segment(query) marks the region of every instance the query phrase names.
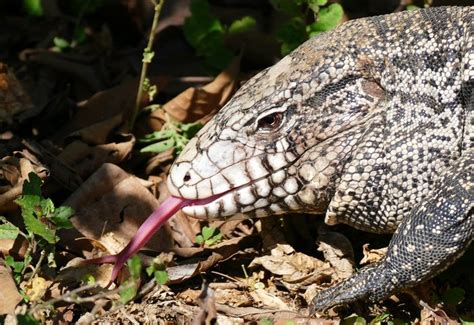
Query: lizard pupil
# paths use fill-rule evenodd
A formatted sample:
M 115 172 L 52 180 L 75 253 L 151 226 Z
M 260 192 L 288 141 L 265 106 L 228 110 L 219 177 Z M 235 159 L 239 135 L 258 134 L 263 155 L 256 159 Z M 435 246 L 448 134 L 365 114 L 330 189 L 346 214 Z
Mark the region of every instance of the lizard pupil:
M 265 116 L 258 121 L 258 129 L 267 130 L 272 130 L 277 128 L 281 125 L 283 118 L 283 114 L 280 112 L 276 112 Z

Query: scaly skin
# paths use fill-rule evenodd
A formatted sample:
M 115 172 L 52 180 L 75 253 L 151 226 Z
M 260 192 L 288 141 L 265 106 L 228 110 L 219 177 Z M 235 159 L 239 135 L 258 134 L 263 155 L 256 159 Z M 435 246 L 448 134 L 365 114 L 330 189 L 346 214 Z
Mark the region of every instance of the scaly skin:
M 252 78 L 198 135 L 188 145 L 171 170 L 168 182 L 172 195 L 189 199 L 200 199 L 227 192 L 208 204 L 184 207 L 182 211 L 193 216 L 212 219 L 243 215 L 247 217 L 261 217 L 291 212 L 324 213 L 327 224 L 345 223 L 366 231 L 394 234 L 386 257 L 378 265 L 369 266 L 351 278 L 319 294 L 314 301 L 314 308 L 318 310 L 360 299 L 366 299 L 373 302 L 383 299 L 396 290 L 414 285 L 435 275 L 452 263 L 464 252 L 473 239 L 473 214 L 474 198 L 472 173 L 474 161 L 474 116 L 473 109 L 474 59 L 474 7 L 456 8 L 436 8 L 354 20 L 308 41 L 275 65 Z

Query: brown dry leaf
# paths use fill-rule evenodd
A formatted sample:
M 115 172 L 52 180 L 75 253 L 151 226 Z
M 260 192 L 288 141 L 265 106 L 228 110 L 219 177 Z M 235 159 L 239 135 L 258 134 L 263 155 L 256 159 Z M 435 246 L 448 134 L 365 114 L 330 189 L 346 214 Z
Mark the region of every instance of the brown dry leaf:
M 70 134 L 71 137 L 79 136 L 84 142 L 90 144 L 95 145 L 99 145 L 107 143 L 107 139 L 110 135 L 114 129 L 118 128 L 121 124 L 123 119 L 122 116 L 122 112 L 107 119 L 85 127 L 77 131 Z
M 345 279 L 351 276 L 354 272 L 354 252 L 349 240 L 341 233 L 325 231 L 322 227 L 319 231 L 318 244 L 318 251 L 322 251 L 326 261 L 328 261 L 334 268 L 337 275 L 337 279 Z
M 249 292 L 250 296 L 254 299 L 254 301 L 265 306 L 266 307 L 273 309 L 282 310 L 291 310 L 291 308 L 282 300 L 276 296 L 270 293 L 264 289 L 256 289 L 256 290 Z
M 94 172 L 104 164 L 109 163 L 117 164 L 121 162 L 129 156 L 133 148 L 136 139 L 131 135 L 125 135 L 122 142 L 114 142 L 106 144 L 94 146 L 90 146 L 82 141 L 75 141 L 69 144 L 57 157 L 65 164 L 69 166 L 82 178 L 86 178 Z
M 13 156 L 9 156 L 5 157 L 0 160 L 0 180 L 4 185 L 0 186 L 0 212 L 15 210 L 18 207 L 12 202 L 21 194 L 22 190 L 23 182 L 27 179 L 30 172 L 35 172 L 41 179 L 45 179 L 49 173 L 48 170 L 39 163 L 36 158 L 32 156 L 27 152 L 15 152 Z
M 77 230 L 65 230 L 65 234 L 59 236 L 72 248 L 76 250 L 82 250 L 81 243 L 74 242 L 75 238 L 82 236 L 99 241 L 111 253 L 116 253 L 123 249 L 136 232 L 140 226 L 158 206 L 156 198 L 140 182 L 136 177 L 132 176 L 113 164 L 105 164 L 82 184 L 83 185 L 65 201 L 64 205 L 73 207 L 76 212 L 71 221 Z M 146 245 L 146 249 L 159 250 L 171 248 L 173 244 L 166 225 L 158 231 Z
M 23 299 L 19 292 L 12 277 L 10 268 L 7 266 L 3 260 L 0 260 L 0 281 L 1 285 L 0 296 L 0 315 L 9 314 L 14 314 L 16 305 Z
M 245 306 L 252 306 L 252 299 L 247 291 L 243 290 L 231 289 L 215 289 L 215 297 L 216 303 L 224 304 L 234 306 L 240 307 Z
M 0 62 L 0 122 L 5 121 L 10 121 L 14 115 L 32 108 L 33 106 L 30 98 L 23 88 L 11 69 L 9 69 L 7 65 Z
M 277 247 L 271 250 L 271 255 L 264 256 L 255 258 L 249 265 L 250 268 L 260 265 L 272 273 L 281 276 L 281 281 L 290 287 L 293 287 L 304 282 L 315 273 L 328 268 L 329 264 L 307 255 L 297 252 L 289 245 L 279 245 Z
M 216 319 L 217 315 L 215 301 L 214 290 L 210 288 L 206 282 L 204 282 L 202 288 L 202 289 L 197 302 L 200 308 L 200 309 L 196 316 L 193 318 L 192 325 L 200 325 L 202 324 L 209 325 L 214 323 L 212 321 Z
M 54 137 L 56 141 L 60 141 L 71 134 L 79 132 L 93 143 L 100 144 L 105 143 L 104 139 L 119 125 L 129 120 L 133 112 L 138 83 L 138 79 L 134 79 L 116 87 L 98 92 L 89 99 L 78 104 L 78 109 L 77 113 L 72 120 L 59 130 Z M 155 76 L 157 77 L 150 77 L 150 81 L 157 86 L 158 89 L 162 89 L 166 83 L 167 77 Z M 142 101 L 142 105 L 148 105 L 149 101 L 147 96 L 143 96 Z M 126 122 L 122 131 L 127 130 Z M 87 135 L 88 132 L 93 132 L 93 135 Z M 79 130 L 86 129 L 82 131 Z
M 420 305 L 423 306 L 420 316 L 420 325 L 432 325 L 436 324 L 449 325 L 459 324 L 459 322 L 449 317 L 446 312 L 439 308 L 440 307 L 433 308 L 423 301 L 420 301 Z
M 187 264 L 183 263 L 177 266 L 167 267 L 167 270 L 170 284 L 180 283 L 194 276 L 206 271 L 219 262 L 228 258 L 238 252 L 248 248 L 256 246 L 259 238 L 255 235 L 250 236 L 230 239 L 222 242 L 212 248 L 203 248 L 199 247 L 185 248 L 174 248 L 173 251 L 178 255 L 188 257 L 201 256 L 211 252 L 210 256 L 205 259 L 198 262 L 193 257 L 192 261 Z
M 167 113 L 175 120 L 179 122 L 193 122 L 215 113 L 228 101 L 234 92 L 238 84 L 237 77 L 240 67 L 240 57 L 237 57 L 229 66 L 229 67 L 218 75 L 215 80 L 201 88 L 197 88 L 193 87 L 189 88 L 162 106 L 163 110 Z M 150 114 L 148 124 L 154 130 L 158 130 L 162 127 L 163 115 L 162 110 L 157 110 Z
M 77 284 L 87 275 L 92 275 L 98 285 L 105 288 L 109 284 L 112 271 L 113 265 L 109 264 L 103 264 L 99 266 L 95 265 L 83 265 L 83 258 L 74 258 L 68 262 L 66 266 L 62 269 L 56 277 L 52 288 L 52 298 L 57 298 L 63 294 L 65 289 L 70 284 L 71 289 L 77 287 Z M 61 288 L 61 290 L 57 289 Z
M 370 264 L 375 263 L 379 261 L 386 255 L 388 247 L 377 249 L 369 249 L 369 245 L 368 243 L 363 245 L 363 258 L 360 262 L 360 264 Z

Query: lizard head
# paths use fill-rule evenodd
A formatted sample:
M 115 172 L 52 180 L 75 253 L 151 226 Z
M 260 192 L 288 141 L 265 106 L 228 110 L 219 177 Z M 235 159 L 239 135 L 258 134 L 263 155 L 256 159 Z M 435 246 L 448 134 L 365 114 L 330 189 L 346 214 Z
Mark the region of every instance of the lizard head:
M 168 184 L 172 196 L 194 200 L 211 198 L 207 204 L 192 204 L 182 209 L 186 214 L 200 218 L 226 218 L 236 215 L 255 216 L 259 217 L 293 211 L 321 213 L 328 204 L 330 189 L 335 180 L 339 163 L 347 153 L 355 138 L 344 134 L 367 121 L 380 98 L 377 94 L 382 88 L 356 71 L 355 64 L 349 55 L 336 46 L 327 46 L 329 35 L 324 34 L 307 42 L 275 65 L 251 78 L 207 125 L 192 139 L 171 168 Z M 340 53 L 337 58 L 334 53 Z

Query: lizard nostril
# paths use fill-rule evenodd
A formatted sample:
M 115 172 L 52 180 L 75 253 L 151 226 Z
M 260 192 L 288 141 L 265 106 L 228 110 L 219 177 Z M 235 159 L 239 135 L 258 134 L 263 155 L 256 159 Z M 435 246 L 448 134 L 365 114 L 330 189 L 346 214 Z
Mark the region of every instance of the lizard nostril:
M 188 173 L 187 171 L 183 179 L 184 182 L 188 182 L 191 178 L 189 171 Z

